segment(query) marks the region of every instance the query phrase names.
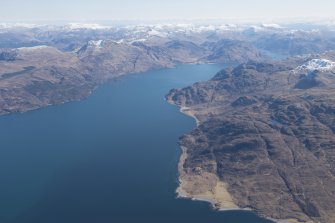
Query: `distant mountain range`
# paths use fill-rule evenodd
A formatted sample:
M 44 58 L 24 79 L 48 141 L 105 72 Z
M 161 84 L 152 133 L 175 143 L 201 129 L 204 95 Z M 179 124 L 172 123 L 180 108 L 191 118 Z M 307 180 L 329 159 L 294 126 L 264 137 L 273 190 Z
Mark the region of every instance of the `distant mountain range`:
M 57 104 L 84 98 L 98 85 L 107 80 L 121 75 L 166 67 L 172 67 L 178 64 L 193 63 L 238 63 L 250 60 L 260 61 L 270 58 L 249 42 L 241 40 L 232 36 L 231 32 L 243 32 L 242 28 L 231 26 L 218 26 L 163 25 L 147 26 L 119 27 L 111 27 L 94 24 L 70 24 L 63 26 L 38 26 L 22 24 L 2 24 L 0 30 L 0 59 L 0 114 L 15 112 L 21 112 L 45 106 L 51 104 Z

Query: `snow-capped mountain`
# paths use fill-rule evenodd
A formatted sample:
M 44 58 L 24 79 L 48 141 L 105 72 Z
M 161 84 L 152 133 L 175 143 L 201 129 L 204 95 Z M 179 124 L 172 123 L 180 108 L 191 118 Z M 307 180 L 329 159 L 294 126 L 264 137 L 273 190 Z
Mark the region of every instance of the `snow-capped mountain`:
M 219 49 L 219 52 L 212 52 L 216 55 L 227 55 L 219 45 L 221 43 L 226 42 L 236 43 L 233 48 L 247 46 L 252 51 L 256 50 L 272 57 L 281 58 L 296 55 L 317 54 L 325 52 L 327 50 L 335 50 L 335 31 L 328 30 L 322 31 L 321 25 L 319 28 L 315 26 L 313 30 L 305 30 L 296 26 L 290 28 L 286 25 L 274 24 L 224 24 L 216 23 L 212 24 L 200 23 L 166 23 L 127 25 L 104 25 L 97 23 L 84 23 L 74 22 L 61 25 L 52 24 L 46 25 L 40 25 L 20 23 L 0 23 L 0 48 L 11 48 L 28 47 L 42 45 L 52 46 L 64 51 L 74 51 L 91 41 L 113 41 L 117 43 L 132 44 L 143 42 L 151 46 L 163 46 L 166 42 L 175 41 L 187 41 L 192 43 L 205 50 Z M 93 45 L 101 45 L 101 42 L 92 42 Z M 253 55 L 258 55 L 256 51 Z M 239 47 L 237 43 L 241 43 Z M 227 51 L 233 50 L 232 48 Z

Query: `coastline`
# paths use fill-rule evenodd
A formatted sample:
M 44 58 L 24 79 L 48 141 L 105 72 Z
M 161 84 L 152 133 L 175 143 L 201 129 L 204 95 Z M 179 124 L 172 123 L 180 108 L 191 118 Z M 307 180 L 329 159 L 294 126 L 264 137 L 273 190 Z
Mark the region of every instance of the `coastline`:
M 190 176 L 195 178 L 195 180 L 187 177 L 188 173 L 182 168 L 187 158 L 187 148 L 182 146 L 182 153 L 178 164 L 179 180 L 179 185 L 176 190 L 178 197 L 188 199 L 203 201 L 210 203 L 215 210 L 221 211 L 238 210 L 251 211 L 251 209 L 240 208 L 233 202 L 232 198 L 227 190 L 227 185 L 223 182 L 218 179 L 217 176 L 200 176 L 201 178 L 204 177 L 206 180 L 206 177 L 216 182 L 215 185 L 210 188 L 210 190 L 206 190 L 198 193 L 192 193 L 183 187 L 183 185 L 191 184 L 197 181 L 197 176 Z M 188 116 L 192 117 L 196 122 L 196 126 L 199 126 L 200 122 L 196 116 L 194 111 L 188 107 L 183 106 L 179 107 L 179 111 L 183 113 Z M 267 218 L 278 222 L 282 223 L 293 222 L 299 222 L 294 220 L 278 220 Z M 78 99 L 73 101 L 79 101 L 83 99 Z M 71 101 L 63 102 L 60 104 L 66 103 Z M 99 86 L 98 84 L 93 91 Z M 172 104 L 174 102 L 168 101 Z M 92 90 L 88 93 L 91 94 Z M 180 174 L 183 172 L 183 175 Z
M 196 117 L 194 112 L 189 108 L 185 106 L 180 107 L 180 112 L 188 116 L 193 118 L 196 122 L 196 127 L 198 127 L 200 123 L 200 120 Z M 171 101 L 170 103 L 172 103 Z
M 60 105 L 72 102 L 76 102 L 84 100 L 90 96 L 96 89 L 105 84 L 109 82 L 118 81 L 122 79 L 123 77 L 133 75 L 138 75 L 147 72 L 158 70 L 167 69 L 172 69 L 184 65 L 192 65 L 213 64 L 217 64 L 215 63 L 204 62 L 198 61 L 193 62 L 177 63 L 169 65 L 162 66 L 156 67 L 151 67 L 140 70 L 127 71 L 119 73 L 112 73 L 103 77 L 95 82 L 87 82 L 87 84 L 92 84 L 89 88 L 84 90 L 80 88 L 81 95 L 75 98 L 65 97 L 55 102 L 47 101 L 36 104 L 32 104 L 28 102 L 28 103 L 18 108 L 5 108 L 7 109 L 0 108 L 0 116 L 15 114 L 21 114 L 56 105 Z M 174 102 L 169 102 L 172 104 Z M 194 117 L 191 114 L 190 116 Z
M 238 210 L 250 210 L 248 209 L 244 209 L 237 206 L 233 201 L 231 196 L 227 190 L 227 185 L 223 182 L 218 180 L 214 174 L 205 174 L 208 176 L 196 175 L 190 175 L 186 173 L 183 167 L 184 163 L 187 158 L 187 147 L 181 146 L 182 153 L 179 161 L 178 166 L 179 178 L 178 176 L 179 185 L 177 189 L 176 188 L 177 197 L 180 198 L 209 202 L 213 208 L 213 209 L 221 211 Z M 205 181 L 209 180 L 215 183 L 211 184 L 210 183 L 210 187 L 205 186 L 206 189 L 201 191 L 192 191 L 193 185 L 200 183 L 202 177 Z
M 205 173 L 201 175 L 191 175 L 185 172 L 183 166 L 187 157 L 187 148 L 181 145 L 180 147 L 182 152 L 179 159 L 178 166 L 178 178 L 179 184 L 177 188 L 176 187 L 177 198 L 189 199 L 193 200 L 204 201 L 210 203 L 213 209 L 220 211 L 243 210 L 250 210 L 252 209 L 242 208 L 238 207 L 236 203 L 233 200 L 227 189 L 227 184 L 219 180 L 217 176 L 211 173 Z M 189 108 L 185 106 L 178 106 L 180 112 L 188 116 L 193 118 L 196 122 L 196 127 L 199 127 L 200 121 L 196 116 L 194 112 Z M 193 191 L 194 185 L 200 183 L 206 184 L 207 182 L 211 182 L 207 185 L 205 185 L 204 189 L 200 191 L 197 190 Z M 168 102 L 173 105 L 176 105 L 171 98 L 166 97 Z
M 152 67 L 145 69 L 136 71 L 132 71 L 117 73 L 112 73 L 101 78 L 101 79 L 92 82 L 88 82 L 85 84 L 91 85 L 87 89 L 79 88 L 81 94 L 74 98 L 68 97 L 63 97 L 63 98 L 53 102 L 49 101 L 41 102 L 38 104 L 34 104 L 28 103 L 18 108 L 14 108 L 6 109 L 0 108 L 0 116 L 12 115 L 17 114 L 21 114 L 34 111 L 52 106 L 65 104 L 73 102 L 78 102 L 82 101 L 91 96 L 93 92 L 101 86 L 110 82 L 118 81 L 127 76 L 140 74 L 156 70 L 165 69 L 171 69 L 176 67 L 180 65 L 187 65 L 191 63 L 184 63 L 182 64 L 174 64 L 171 66 Z
M 207 190 L 200 193 L 192 193 L 189 189 L 189 184 L 199 184 L 198 179 L 204 178 L 206 183 L 209 177 L 208 176 L 196 175 L 199 177 L 195 177 L 185 172 L 184 164 L 188 156 L 187 153 L 187 147 L 180 145 L 181 153 L 178 164 L 178 180 L 179 184 L 176 190 L 177 198 L 184 199 L 190 199 L 196 201 L 201 201 L 208 202 L 213 209 L 219 211 L 254 211 L 250 208 L 241 208 L 233 201 L 232 197 L 228 191 L 228 187 L 226 183 L 219 180 L 217 176 L 212 173 L 210 178 L 214 177 L 216 180 L 216 184 Z M 193 118 L 196 122 L 196 127 L 199 127 L 200 121 L 196 116 L 194 112 L 189 108 L 185 106 L 178 106 L 180 112 L 184 114 Z M 299 223 L 300 221 L 296 219 L 276 219 L 264 216 L 263 217 L 276 223 Z M 171 104 L 176 105 L 170 98 L 166 100 Z M 314 223 L 314 221 L 307 221 L 304 223 Z

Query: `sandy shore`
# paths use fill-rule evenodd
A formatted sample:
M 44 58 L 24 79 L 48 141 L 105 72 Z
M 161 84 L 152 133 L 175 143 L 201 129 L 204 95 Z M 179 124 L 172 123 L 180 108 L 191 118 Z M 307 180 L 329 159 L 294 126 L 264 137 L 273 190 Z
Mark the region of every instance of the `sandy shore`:
M 238 207 L 234 202 L 232 198 L 227 189 L 227 185 L 212 174 L 205 173 L 200 175 L 193 175 L 186 173 L 183 167 L 184 163 L 187 158 L 187 148 L 182 146 L 182 153 L 178 164 L 179 176 L 179 185 L 176 190 L 178 198 L 182 198 L 209 202 L 213 208 L 219 211 L 241 210 L 248 211 L 252 211 L 251 209 L 243 208 Z M 295 219 L 280 219 L 266 218 L 277 223 L 299 223 L 299 221 Z M 312 221 L 308 221 L 304 223 L 315 223 Z
M 184 168 L 184 163 L 188 156 L 187 151 L 187 147 L 181 146 L 182 153 L 179 160 L 178 166 L 179 178 L 179 185 L 176 191 L 178 198 L 190 199 L 194 200 L 203 201 L 210 203 L 212 207 L 216 210 L 220 211 L 241 210 L 248 211 L 252 211 L 252 209 L 244 208 L 239 207 L 234 201 L 231 195 L 228 191 L 228 185 L 220 180 L 215 174 L 203 171 L 201 169 L 195 173 Z M 179 106 L 179 111 L 193 118 L 196 122 L 197 128 L 201 121 L 196 117 L 195 112 L 191 109 L 185 106 Z M 299 223 L 299 221 L 295 219 L 275 219 L 264 216 L 266 218 L 274 222 L 279 223 Z M 171 104 L 176 105 L 170 98 L 166 100 Z M 314 223 L 314 221 L 308 221 L 304 223 Z
M 189 198 L 195 200 L 206 201 L 212 204 L 213 208 L 220 210 L 242 210 L 234 202 L 232 198 L 227 190 L 227 185 L 223 182 L 218 179 L 216 175 L 210 173 L 192 174 L 186 173 L 183 167 L 184 163 L 187 158 L 187 149 L 184 147 L 180 147 L 182 148 L 182 152 L 178 166 L 179 174 L 179 186 L 176 191 L 179 198 Z
M 187 107 L 183 106 L 184 107 L 180 107 L 180 112 L 181 112 L 195 119 L 197 127 L 198 125 L 199 127 L 200 122 L 196 116 L 195 115 L 193 111 Z
M 181 145 L 182 153 L 178 164 L 179 178 L 179 185 L 176 191 L 179 198 L 188 198 L 194 200 L 205 201 L 210 203 L 214 209 L 221 210 L 221 211 L 228 210 L 246 210 L 238 207 L 234 202 L 232 198 L 227 189 L 226 183 L 220 181 L 216 175 L 212 173 L 204 172 L 200 174 L 194 174 L 186 173 L 183 167 L 184 163 L 187 158 L 187 148 L 182 146 Z M 184 106 L 180 107 L 180 112 L 181 112 L 195 119 L 198 127 L 200 122 L 197 118 L 192 110 L 187 107 Z M 169 102 L 173 104 L 170 100 Z
M 178 165 L 179 179 L 179 185 L 176 191 L 178 198 L 182 198 L 208 202 L 215 209 L 219 211 L 240 210 L 248 211 L 252 211 L 251 209 L 243 208 L 238 207 L 231 196 L 228 191 L 228 187 L 226 183 L 219 180 L 217 176 L 214 174 L 206 172 L 201 172 L 197 174 L 190 174 L 185 171 L 184 164 L 187 157 L 187 149 L 185 146 L 181 146 L 182 153 Z M 195 119 L 196 121 L 196 125 L 199 126 L 200 122 L 197 118 L 192 110 L 187 107 L 183 106 L 179 108 L 181 112 Z M 299 221 L 295 219 L 280 219 L 266 218 L 277 223 L 299 223 Z M 308 221 L 307 223 L 313 223 L 313 221 Z M 175 104 L 173 102 L 169 101 L 171 104 Z

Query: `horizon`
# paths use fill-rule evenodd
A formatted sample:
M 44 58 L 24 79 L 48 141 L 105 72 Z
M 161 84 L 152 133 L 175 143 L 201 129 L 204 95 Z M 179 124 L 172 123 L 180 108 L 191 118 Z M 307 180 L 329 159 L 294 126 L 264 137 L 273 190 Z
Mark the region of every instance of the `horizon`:
M 219 18 L 197 19 L 198 18 L 190 19 L 121 19 L 99 20 L 60 20 L 0 20 L 0 24 L 18 24 L 37 25 L 41 26 L 46 25 L 50 25 L 61 26 L 71 24 L 95 24 L 108 26 L 113 25 L 154 25 L 158 24 L 167 25 L 171 24 L 174 25 L 180 24 L 191 25 L 248 25 L 279 24 L 283 25 L 288 24 L 335 24 L 335 16 L 331 17 L 297 17 L 267 18 Z
M 291 2 L 288 0 L 256 0 L 249 2 L 238 0 L 231 2 L 227 0 L 209 0 L 205 2 L 198 0 L 185 0 L 181 2 L 174 0 L 167 2 L 160 2 L 152 0 L 125 0 L 121 1 L 115 0 L 110 1 L 106 0 L 85 1 L 73 0 L 70 1 L 60 0 L 56 2 L 48 0 L 32 0 L 28 2 L 21 0 L 13 0 L 0 3 L 0 21 L 9 22 L 27 21 L 36 22 L 43 21 L 47 22 L 58 21 L 160 21 L 183 20 L 181 21 L 194 20 L 234 20 L 270 21 L 315 19 L 320 20 L 335 19 L 332 8 L 335 8 L 335 3 L 329 0 L 313 1 L 308 1 L 298 0 Z

